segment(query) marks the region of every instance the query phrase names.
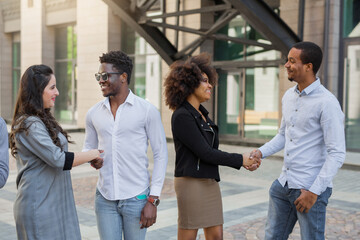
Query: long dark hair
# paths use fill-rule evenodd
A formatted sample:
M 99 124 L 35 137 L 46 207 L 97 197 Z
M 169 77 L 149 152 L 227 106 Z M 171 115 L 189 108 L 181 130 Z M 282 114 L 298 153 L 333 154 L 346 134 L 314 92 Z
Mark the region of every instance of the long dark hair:
M 51 68 L 45 65 L 32 65 L 24 73 L 21 79 L 11 127 L 10 138 L 10 142 L 11 154 L 15 157 L 17 150 L 15 143 L 16 134 L 25 131 L 28 135 L 28 129 L 30 125 L 26 125 L 25 121 L 28 117 L 33 116 L 39 117 L 45 125 L 53 143 L 62 149 L 62 148 L 58 134 L 60 132 L 66 137 L 69 142 L 69 137 L 66 131 L 63 130 L 51 113 L 49 109 L 44 109 L 43 100 L 43 93 L 45 88 L 48 84 L 53 74 L 54 74 Z

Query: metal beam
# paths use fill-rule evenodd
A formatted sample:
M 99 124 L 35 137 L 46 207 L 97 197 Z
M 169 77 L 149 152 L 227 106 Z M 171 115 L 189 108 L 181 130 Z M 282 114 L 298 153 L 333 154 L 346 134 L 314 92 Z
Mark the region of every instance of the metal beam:
M 283 60 L 273 60 L 253 61 L 238 61 L 234 60 L 232 61 L 215 61 L 211 64 L 216 68 L 227 69 L 249 68 L 264 67 L 278 67 L 283 64 Z
M 208 37 L 211 39 L 218 40 L 230 41 L 235 43 L 244 44 L 248 45 L 261 47 L 267 50 L 271 50 L 275 48 L 271 44 L 267 44 L 258 42 L 258 41 L 241 38 L 235 37 L 230 37 L 224 34 L 215 34 Z
M 273 46 L 284 54 L 287 54 L 292 45 L 301 40 L 298 37 L 264 1 L 260 0 L 227 0 L 232 4 L 234 8 L 238 9 L 242 15 L 251 25 L 253 27 L 265 37 L 272 42 Z
M 173 57 L 177 52 L 177 50 L 164 35 L 158 28 L 143 24 L 139 24 L 136 19 L 138 19 L 139 13 L 135 11 L 136 12 L 131 12 L 129 8 L 132 3 L 128 0 L 102 0 L 109 6 L 111 10 L 130 26 L 133 29 L 141 35 L 154 49 L 163 59 L 166 63 L 170 65 L 173 61 L 178 60 Z
M 155 22 L 151 21 L 147 21 L 145 25 L 156 27 L 160 27 L 172 29 L 178 31 L 180 31 L 194 34 L 199 35 L 205 35 L 205 33 L 199 30 L 194 29 L 186 27 L 178 26 L 170 24 Z
M 148 16 L 142 16 L 141 21 L 144 21 L 154 19 L 172 17 L 177 16 L 181 16 L 193 14 L 207 13 L 209 12 L 222 11 L 226 10 L 231 9 L 231 5 L 223 4 L 219 5 L 211 6 L 201 8 L 199 9 L 195 9 L 179 11 L 168 13 L 158 15 Z
M 223 0 L 222 4 L 210 6 L 206 6 L 202 8 L 185 10 L 159 14 L 154 16 L 147 16 L 147 12 L 158 0 L 145 0 L 141 1 L 133 0 L 103 0 L 115 14 L 119 16 L 124 22 L 146 40 L 165 61 L 170 64 L 174 61 L 190 55 L 207 40 L 217 40 L 230 41 L 236 43 L 261 47 L 261 51 L 278 50 L 286 55 L 291 46 L 301 40 L 292 31 L 268 5 L 261 0 Z M 249 39 L 227 36 L 229 35 L 217 33 L 219 29 L 227 25 L 228 23 L 240 13 L 245 20 L 246 20 L 272 44 L 268 44 Z M 212 13 L 215 15 L 221 13 L 216 22 L 206 29 L 194 29 L 177 23 L 173 24 L 168 24 L 166 19 L 172 17 L 186 16 L 192 14 Z M 189 44 L 181 49 L 178 49 L 177 40 L 169 41 L 165 34 L 165 29 L 172 29 L 178 32 L 190 33 L 199 36 Z M 157 22 L 159 18 L 163 22 Z M 262 62 L 266 65 L 270 63 Z M 239 66 L 243 64 L 235 63 Z M 254 64 L 252 61 L 248 63 Z
M 141 12 L 144 13 L 152 7 L 154 3 L 158 1 L 159 0 L 148 0 L 146 1 L 142 4 L 143 5 L 139 7 Z

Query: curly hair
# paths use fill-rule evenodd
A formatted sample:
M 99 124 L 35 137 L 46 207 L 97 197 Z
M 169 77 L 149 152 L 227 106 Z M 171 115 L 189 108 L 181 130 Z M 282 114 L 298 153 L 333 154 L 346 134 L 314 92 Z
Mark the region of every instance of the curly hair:
M 214 67 L 210 66 L 211 60 L 211 56 L 207 53 L 202 53 L 196 56 L 188 58 L 186 61 L 180 60 L 173 63 L 170 67 L 170 69 L 164 83 L 165 91 L 165 101 L 166 105 L 168 105 L 170 109 L 174 110 L 181 106 L 190 94 L 191 95 L 200 84 L 202 77 L 203 72 L 208 76 L 209 82 L 214 87 L 217 83 L 218 75 Z
M 133 70 L 133 65 L 132 61 L 128 55 L 121 51 L 111 51 L 107 53 L 103 53 L 103 55 L 99 57 L 100 63 L 109 63 L 111 64 L 119 71 L 127 73 L 127 81 L 128 85 L 130 83 L 132 68 Z
M 16 103 L 11 127 L 10 138 L 10 143 L 11 153 L 14 157 L 17 153 L 17 148 L 15 142 L 16 134 L 24 131 L 27 135 L 31 122 L 28 126 L 25 121 L 28 117 L 33 116 L 39 117 L 45 125 L 50 136 L 54 144 L 63 150 L 63 148 L 58 137 L 58 133 L 61 132 L 67 139 L 70 143 L 68 133 L 62 129 L 49 110 L 44 108 L 43 99 L 43 93 L 45 88 L 48 84 L 53 74 L 53 72 L 51 68 L 45 65 L 32 65 L 24 73 L 21 79 L 20 84 L 19 91 Z

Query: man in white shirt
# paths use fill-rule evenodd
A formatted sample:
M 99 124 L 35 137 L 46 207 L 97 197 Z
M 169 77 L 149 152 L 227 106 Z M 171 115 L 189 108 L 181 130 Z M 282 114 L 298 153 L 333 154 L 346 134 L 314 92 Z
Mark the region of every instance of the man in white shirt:
M 99 71 L 95 75 L 105 99 L 92 107 L 88 112 L 86 118 L 86 135 L 83 151 L 95 148 L 104 150 L 104 162 L 99 174 L 95 202 L 95 209 L 99 234 L 101 239 L 108 240 L 122 239 L 122 234 L 126 240 L 135 239 L 145 239 L 146 229 L 156 222 L 157 206 L 160 202 L 159 198 L 164 181 L 167 163 L 167 145 L 159 111 L 151 104 L 145 100 L 133 94 L 129 88 L 129 84 L 133 65 L 131 59 L 124 53 L 120 51 L 111 51 L 101 56 Z M 148 170 L 149 161 L 147 156 L 148 142 L 151 146 L 154 159 L 154 165 L 151 182 Z
M 287 239 L 297 221 L 299 221 L 301 235 L 301 239 L 324 239 L 326 212 L 326 207 L 332 191 L 332 180 L 345 160 L 345 147 L 344 116 L 339 103 L 335 96 L 322 85 L 316 75 L 322 60 L 322 52 L 319 46 L 310 42 L 301 42 L 296 44 L 290 49 L 286 66 L 289 80 L 297 83 L 297 85 L 289 89 L 282 98 L 282 119 L 280 128 L 278 133 L 272 140 L 253 152 L 253 157 L 264 158 L 284 149 L 284 163 L 280 177 L 271 185 L 270 192 L 269 208 L 264 239 Z

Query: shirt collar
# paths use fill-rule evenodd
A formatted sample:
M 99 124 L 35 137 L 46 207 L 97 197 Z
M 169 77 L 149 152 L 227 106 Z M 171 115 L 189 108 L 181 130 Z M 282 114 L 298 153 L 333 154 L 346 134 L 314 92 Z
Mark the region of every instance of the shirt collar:
M 131 104 L 129 105 L 134 105 L 134 102 L 135 96 L 129 88 L 129 93 L 124 103 L 122 104 L 127 103 Z M 102 105 L 105 107 L 110 110 L 110 102 L 109 97 L 107 97 L 103 100 Z
M 321 85 L 321 83 L 319 77 L 317 77 L 315 81 L 307 87 L 301 92 L 299 92 L 298 87 L 298 86 L 297 84 L 294 90 L 296 93 L 300 94 L 304 94 L 308 95 L 314 90 Z

